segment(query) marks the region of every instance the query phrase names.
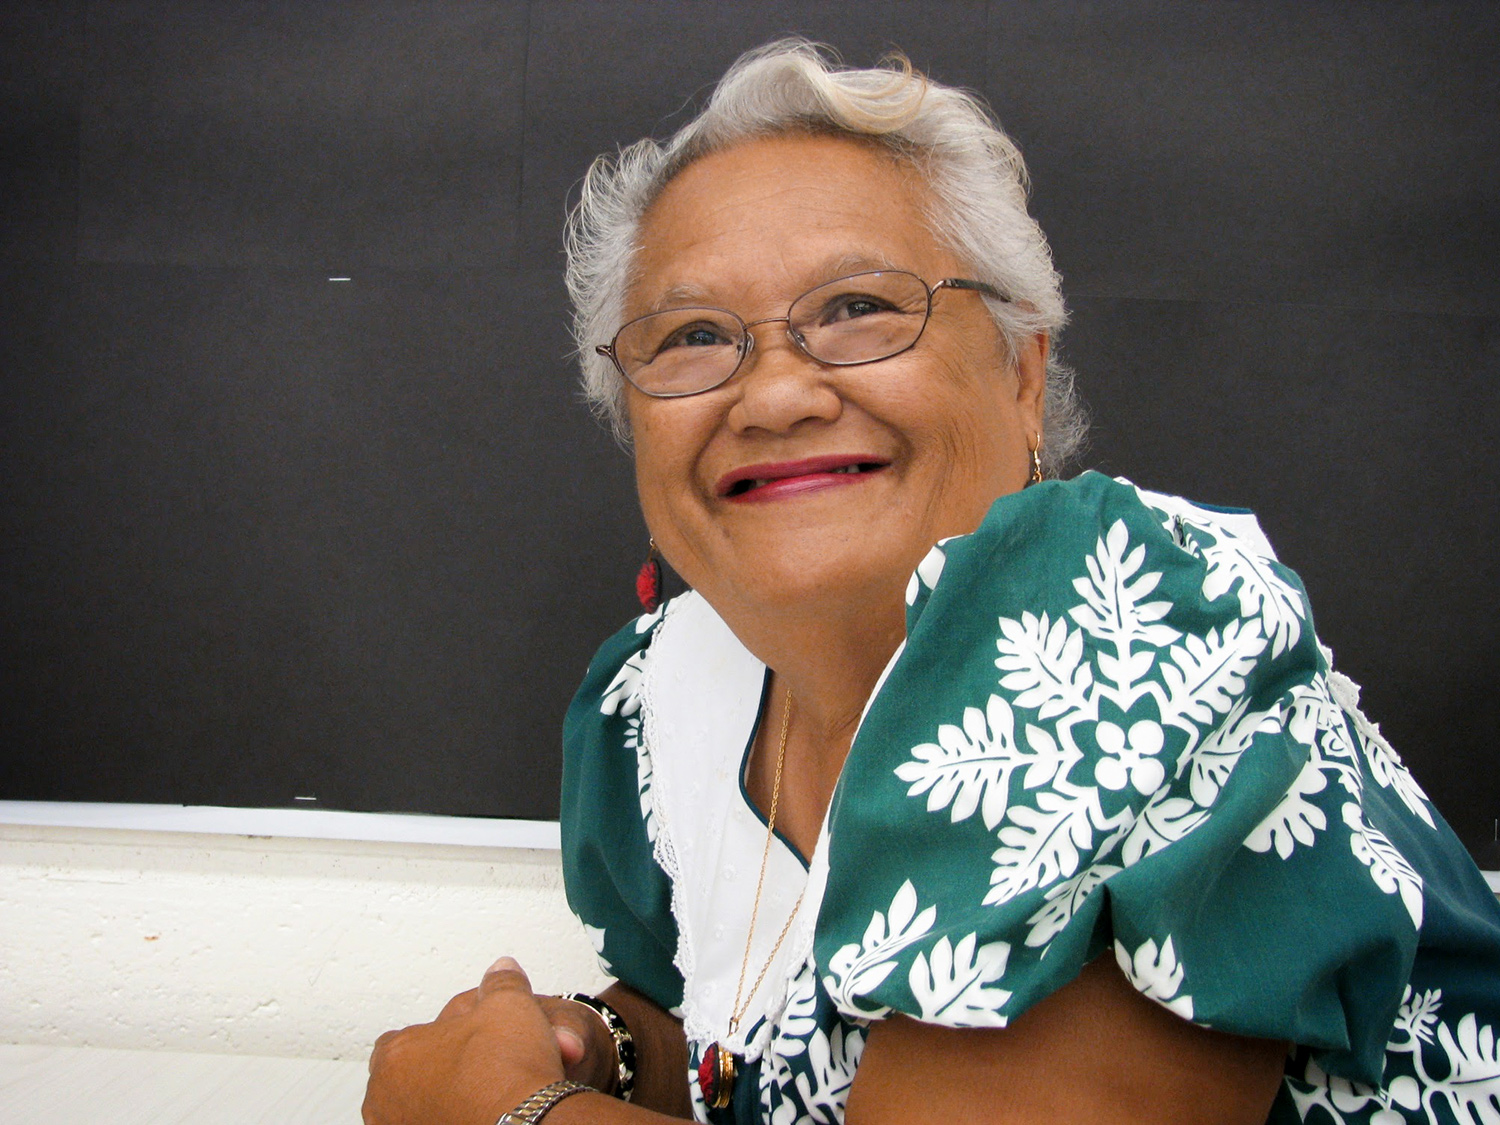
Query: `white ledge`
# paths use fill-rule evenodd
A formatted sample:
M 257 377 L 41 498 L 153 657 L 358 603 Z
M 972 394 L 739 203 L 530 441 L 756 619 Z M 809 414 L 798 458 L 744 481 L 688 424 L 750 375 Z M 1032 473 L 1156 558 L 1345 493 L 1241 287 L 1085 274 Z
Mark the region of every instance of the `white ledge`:
M 461 845 L 526 849 L 559 850 L 560 830 L 558 822 L 305 809 L 262 809 L 198 806 L 35 801 L 0 801 L 0 824 L 82 828 L 117 829 L 313 839 Z

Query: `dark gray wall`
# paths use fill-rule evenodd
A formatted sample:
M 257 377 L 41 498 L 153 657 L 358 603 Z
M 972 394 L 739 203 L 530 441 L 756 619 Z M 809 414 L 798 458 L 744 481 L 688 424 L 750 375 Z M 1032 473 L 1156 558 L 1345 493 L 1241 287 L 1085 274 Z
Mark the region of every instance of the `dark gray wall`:
M 306 795 L 327 807 L 535 817 L 555 814 L 558 723 L 594 645 L 627 617 L 644 542 L 625 459 L 591 421 L 572 388 L 558 238 L 567 192 L 595 152 L 675 125 L 739 50 L 794 30 L 831 42 L 860 63 L 897 44 L 939 79 L 982 90 L 1025 149 L 1075 316 L 1062 340 L 1098 421 L 1086 464 L 1211 502 L 1249 504 L 1311 591 L 1320 631 L 1461 835 L 1491 868 L 1500 780 L 1490 736 L 1497 726 L 1497 377 L 1500 373 L 1500 7 L 1488 3 L 912 2 L 715 4 L 642 2 L 21 2 L 2 0 L 0 21 L 0 797 L 284 806 Z

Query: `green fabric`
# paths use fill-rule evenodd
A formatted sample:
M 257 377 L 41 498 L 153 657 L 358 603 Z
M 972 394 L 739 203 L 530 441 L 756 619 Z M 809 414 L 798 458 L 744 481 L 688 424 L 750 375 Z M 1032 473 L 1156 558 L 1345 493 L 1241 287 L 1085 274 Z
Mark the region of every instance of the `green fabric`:
M 1142 994 L 1203 1026 L 1290 1041 L 1295 1047 L 1271 1123 L 1500 1122 L 1490 1099 L 1500 1099 L 1500 912 L 1481 875 L 1375 727 L 1357 712 L 1357 688 L 1328 667 L 1297 577 L 1270 559 L 1233 516 L 1087 473 L 999 499 L 978 532 L 935 547 L 909 588 L 908 642 L 879 688 L 854 741 L 829 816 L 828 876 L 812 958 L 796 981 L 758 1074 L 758 1111 L 739 1090 L 734 1121 L 839 1121 L 870 1022 L 894 1011 L 951 1027 L 1003 1026 L 1109 949 Z M 650 756 L 629 716 L 655 622 L 641 622 L 605 645 L 568 717 L 564 812 L 565 865 L 573 908 L 602 938 L 613 972 L 652 995 L 673 996 L 671 890 L 654 862 L 638 796 L 649 790 Z
M 641 719 L 634 689 L 638 685 L 641 656 L 661 611 L 622 628 L 598 651 L 566 715 L 564 730 L 565 748 L 560 814 L 564 879 L 569 905 L 585 925 L 604 969 L 670 1011 L 682 1003 L 683 978 L 673 963 L 678 932 L 670 910 L 671 888 L 668 878 L 653 859 L 646 802 L 638 798 L 647 789 L 646 759 L 638 753 Z

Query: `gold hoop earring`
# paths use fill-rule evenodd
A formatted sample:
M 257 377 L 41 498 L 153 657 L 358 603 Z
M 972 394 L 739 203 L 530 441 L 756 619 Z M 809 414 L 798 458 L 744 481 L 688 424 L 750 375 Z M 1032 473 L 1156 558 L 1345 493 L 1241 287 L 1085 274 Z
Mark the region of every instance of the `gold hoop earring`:
M 1038 432 L 1036 436 L 1036 443 L 1030 448 L 1031 470 L 1028 484 L 1040 483 L 1044 479 L 1039 452 L 1041 441 L 1041 436 Z

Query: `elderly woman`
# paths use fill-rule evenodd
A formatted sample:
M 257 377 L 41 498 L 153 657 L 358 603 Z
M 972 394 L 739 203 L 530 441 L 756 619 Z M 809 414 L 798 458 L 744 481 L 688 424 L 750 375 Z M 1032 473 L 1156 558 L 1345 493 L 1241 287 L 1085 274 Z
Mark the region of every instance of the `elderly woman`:
M 805 42 L 753 51 L 727 73 L 705 111 L 664 146 L 645 141 L 593 167 L 569 232 L 570 279 L 589 394 L 633 445 L 639 497 L 656 548 L 693 589 L 628 626 L 601 648 L 567 718 L 563 818 L 567 894 L 617 983 L 601 998 L 539 998 L 508 958 L 431 1023 L 386 1035 L 376 1049 L 365 1113 L 368 1122 L 647 1122 L 665 1115 L 717 1122 L 1364 1122 L 1499 1121 L 1500 914 L 1481 877 L 1316 642 L 1305 594 L 1245 512 L 1200 506 L 1094 474 L 1049 481 L 1082 429 L 1067 374 L 1048 351 L 1065 314 L 1045 240 L 1026 210 L 1022 158 L 974 98 L 899 68 L 841 71 Z

